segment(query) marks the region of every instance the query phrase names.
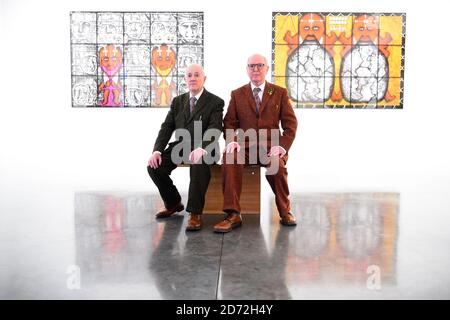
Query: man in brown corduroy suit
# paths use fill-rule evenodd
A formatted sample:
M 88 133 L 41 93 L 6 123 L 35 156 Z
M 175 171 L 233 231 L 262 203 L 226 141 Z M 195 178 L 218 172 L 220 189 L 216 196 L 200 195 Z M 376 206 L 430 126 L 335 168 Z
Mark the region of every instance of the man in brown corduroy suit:
M 252 164 L 255 153 L 258 155 L 257 164 L 268 167 L 276 167 L 275 172 L 266 172 L 266 177 L 275 195 L 276 203 L 282 225 L 291 226 L 297 225 L 295 217 L 290 211 L 289 191 L 286 165 L 289 150 L 294 140 L 297 128 L 297 120 L 293 109 L 290 103 L 286 89 L 265 81 L 265 77 L 269 69 L 266 58 L 258 53 L 248 58 L 247 65 L 247 72 L 251 82 L 233 91 L 228 109 L 223 121 L 226 145 L 222 160 L 222 177 L 224 201 L 223 210 L 226 214 L 225 219 L 214 226 L 215 232 L 228 232 L 242 224 L 239 201 L 242 187 L 242 177 L 244 164 Z M 237 131 L 243 130 L 248 139 L 243 145 L 242 152 Z M 256 133 L 256 137 L 249 134 L 252 130 Z M 274 132 L 277 139 L 273 140 Z M 283 133 L 280 129 L 280 122 Z

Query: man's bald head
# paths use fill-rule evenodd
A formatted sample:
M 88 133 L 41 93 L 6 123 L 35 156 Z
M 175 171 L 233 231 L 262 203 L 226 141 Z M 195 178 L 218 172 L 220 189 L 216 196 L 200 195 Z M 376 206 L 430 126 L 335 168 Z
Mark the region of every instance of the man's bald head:
M 191 64 L 186 68 L 185 77 L 185 81 L 192 95 L 195 95 L 199 93 L 203 88 L 204 83 L 206 79 L 206 77 L 202 66 L 198 64 Z
M 248 58 L 247 63 L 247 72 L 251 82 L 255 85 L 258 86 L 265 82 L 265 78 L 269 68 L 268 65 L 267 60 L 263 55 L 259 54 L 253 54 Z
M 259 54 L 254 54 L 250 56 L 247 61 L 248 64 L 253 63 L 250 61 L 263 61 L 263 62 L 267 67 L 268 65 L 267 60 L 263 55 Z
M 191 72 L 198 72 L 202 75 L 204 76 L 205 75 L 204 70 L 202 66 L 198 64 L 190 64 L 186 69 L 186 73 Z

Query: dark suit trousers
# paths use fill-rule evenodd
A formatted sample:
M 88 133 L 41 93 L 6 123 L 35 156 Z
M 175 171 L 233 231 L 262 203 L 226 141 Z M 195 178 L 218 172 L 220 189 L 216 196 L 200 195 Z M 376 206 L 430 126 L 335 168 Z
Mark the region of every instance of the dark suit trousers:
M 170 176 L 171 172 L 178 166 L 171 160 L 171 147 L 162 152 L 162 164 L 156 169 L 152 169 L 149 165 L 147 168 L 149 175 L 157 187 L 167 209 L 173 208 L 176 205 L 181 201 L 181 197 Z M 209 183 L 211 175 L 210 166 L 203 163 L 190 165 L 190 181 L 188 195 L 188 201 L 186 211 L 202 215 L 205 202 L 205 196 Z
M 242 188 L 242 181 L 244 166 L 243 164 L 238 164 L 237 158 L 239 157 L 245 157 L 245 160 L 242 158 L 239 163 L 245 162 L 246 165 L 249 162 L 248 149 L 246 148 L 244 154 L 241 149 L 240 153 L 235 152 L 231 154 L 224 154 L 222 159 L 222 187 L 224 198 L 223 211 L 228 213 L 235 212 L 241 212 L 240 199 Z M 276 205 L 280 215 L 282 216 L 290 212 L 289 188 L 288 185 L 286 164 L 287 160 L 287 154 L 279 160 L 279 167 L 277 173 L 272 175 L 266 175 L 266 178 L 275 196 Z M 227 160 L 223 157 L 229 157 L 231 159 Z M 263 165 L 264 166 L 268 166 L 271 164 Z

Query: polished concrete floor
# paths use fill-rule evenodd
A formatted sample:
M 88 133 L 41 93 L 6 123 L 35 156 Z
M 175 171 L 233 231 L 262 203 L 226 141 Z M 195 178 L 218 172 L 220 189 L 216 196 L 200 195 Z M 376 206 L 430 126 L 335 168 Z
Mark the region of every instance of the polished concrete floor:
M 245 215 L 243 226 L 226 234 L 213 233 L 213 225 L 222 219 L 222 215 L 204 215 L 204 229 L 198 232 L 186 232 L 187 215 L 185 211 L 164 220 L 155 220 L 154 213 L 162 204 L 157 194 L 108 192 L 74 192 L 71 200 L 66 198 L 41 199 L 33 217 L 24 215 L 22 220 L 10 220 L 9 225 L 3 225 L 0 268 L 1 299 L 281 299 L 379 299 L 450 298 L 448 234 L 444 225 L 433 234 L 426 232 L 426 243 L 422 232 L 425 226 L 408 207 L 402 208 L 401 194 L 393 192 L 316 193 L 295 193 L 291 195 L 293 212 L 298 216 L 297 227 L 280 226 L 271 194 L 261 205 L 261 215 Z M 69 217 L 60 213 L 71 209 Z
M 245 215 L 243 227 L 226 234 L 212 233 L 213 225 L 222 219 L 222 215 L 205 215 L 205 227 L 199 232 L 186 232 L 187 213 L 176 215 L 166 220 L 156 220 L 151 216 L 161 204 L 158 196 L 137 195 L 119 196 L 104 194 L 83 193 L 75 196 L 75 215 L 77 260 L 83 279 L 83 288 L 88 290 L 104 285 L 126 285 L 130 283 L 147 283 L 149 288 L 154 287 L 152 297 L 166 299 L 294 299 L 325 283 L 332 283 L 336 290 L 368 291 L 382 285 L 389 287 L 396 282 L 396 251 L 398 232 L 398 195 L 369 193 L 353 194 L 306 194 L 292 195 L 293 211 L 298 213 L 299 225 L 295 227 L 279 226 L 276 210 L 270 202 L 266 206 L 269 210 L 263 215 Z M 371 267 L 379 273 L 373 275 Z

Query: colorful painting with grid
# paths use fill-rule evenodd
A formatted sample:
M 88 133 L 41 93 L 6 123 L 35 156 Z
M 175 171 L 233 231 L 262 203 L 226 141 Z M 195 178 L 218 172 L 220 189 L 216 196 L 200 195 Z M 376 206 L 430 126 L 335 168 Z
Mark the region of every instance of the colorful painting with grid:
M 184 74 L 186 67 L 194 62 L 203 66 L 203 12 L 70 12 L 71 28 L 71 68 L 72 90 L 72 107 L 169 107 L 174 96 L 187 92 Z
M 304 12 L 273 12 L 272 17 L 273 28 L 272 43 L 272 79 L 275 84 L 287 88 L 292 104 L 299 108 L 403 108 L 406 14 L 402 13 L 356 13 Z

